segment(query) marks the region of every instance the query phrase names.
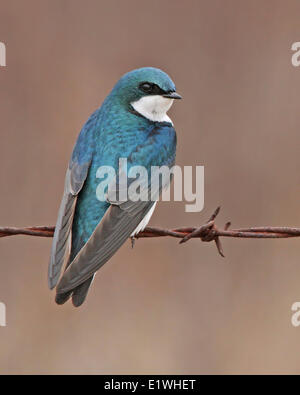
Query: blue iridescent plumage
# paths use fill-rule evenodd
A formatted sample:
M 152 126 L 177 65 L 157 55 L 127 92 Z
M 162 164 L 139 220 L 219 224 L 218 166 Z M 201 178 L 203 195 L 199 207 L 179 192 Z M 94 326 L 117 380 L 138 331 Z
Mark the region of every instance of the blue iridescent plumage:
M 65 191 L 59 214 L 52 250 L 49 271 L 49 284 L 52 289 L 58 281 L 62 264 L 66 261 L 69 266 L 57 286 L 57 303 L 64 303 L 73 293 L 73 304 L 79 306 L 84 300 L 94 273 L 130 235 L 136 226 L 135 221 L 140 221 L 150 210 L 152 203 L 147 205 L 130 202 L 126 205 L 114 205 L 107 201 L 99 201 L 96 192 L 99 180 L 96 176 L 99 166 L 111 166 L 118 172 L 119 158 L 127 158 L 128 170 L 131 166 L 142 165 L 150 172 L 152 166 L 172 166 L 175 160 L 176 146 L 176 133 L 172 125 L 168 120 L 156 121 L 147 118 L 133 109 L 132 104 L 145 97 L 159 95 L 166 97 L 179 98 L 175 91 L 175 85 L 166 73 L 154 68 L 142 68 L 126 74 L 117 83 L 100 108 L 93 113 L 81 130 L 73 151 L 66 178 Z M 152 91 L 145 85 L 143 91 L 143 83 L 150 84 Z M 71 242 L 70 255 L 66 245 Z M 133 210 L 134 218 L 130 221 L 130 214 Z

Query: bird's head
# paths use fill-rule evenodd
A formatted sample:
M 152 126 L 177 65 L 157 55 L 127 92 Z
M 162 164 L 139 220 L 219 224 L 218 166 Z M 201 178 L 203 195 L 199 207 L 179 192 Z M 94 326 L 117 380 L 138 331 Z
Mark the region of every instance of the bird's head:
M 115 86 L 112 92 L 113 96 L 129 111 L 134 111 L 145 117 L 152 121 L 164 122 L 163 121 L 172 122 L 166 114 L 175 99 L 181 99 L 180 95 L 176 93 L 176 89 L 174 84 L 170 77 L 164 72 L 159 69 L 151 67 L 146 67 L 134 70 L 124 75 Z

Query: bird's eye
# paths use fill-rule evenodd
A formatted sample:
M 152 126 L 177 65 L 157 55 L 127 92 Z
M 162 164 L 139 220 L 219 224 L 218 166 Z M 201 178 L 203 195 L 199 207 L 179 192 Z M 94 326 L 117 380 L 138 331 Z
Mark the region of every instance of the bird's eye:
M 146 93 L 151 93 L 153 88 L 152 84 L 145 82 L 147 83 L 142 83 L 139 87 L 140 89 Z

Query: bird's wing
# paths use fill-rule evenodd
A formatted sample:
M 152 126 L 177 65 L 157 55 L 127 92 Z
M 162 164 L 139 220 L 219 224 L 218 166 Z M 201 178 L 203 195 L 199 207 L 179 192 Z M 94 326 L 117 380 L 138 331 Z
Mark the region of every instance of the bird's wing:
M 93 127 L 96 121 L 97 113 L 95 112 L 89 119 L 82 129 L 74 149 L 66 175 L 64 192 L 59 211 L 52 246 L 48 272 L 48 282 L 50 289 L 54 288 L 58 281 L 62 267 L 70 252 L 71 236 L 71 230 L 78 194 L 82 188 L 86 179 L 92 158 L 91 137 Z
M 92 276 L 101 266 L 109 260 L 134 231 L 151 208 L 155 202 L 151 201 L 143 202 L 132 202 L 128 201 L 118 205 L 111 205 L 87 242 L 64 273 L 57 287 L 57 293 L 64 293 L 76 287 Z
M 70 252 L 71 231 L 74 213 L 77 200 L 77 196 L 79 192 L 78 188 L 79 184 L 82 186 L 85 180 L 88 169 L 87 164 L 83 166 L 76 165 L 74 169 L 68 169 L 66 175 L 64 192 L 59 211 L 53 239 L 48 274 L 48 280 L 50 289 L 54 288 L 60 275 L 61 269 Z M 80 183 L 78 178 L 74 181 L 74 170 L 77 176 L 80 173 L 82 178 Z M 77 189 L 74 190 L 72 186 L 75 182 Z

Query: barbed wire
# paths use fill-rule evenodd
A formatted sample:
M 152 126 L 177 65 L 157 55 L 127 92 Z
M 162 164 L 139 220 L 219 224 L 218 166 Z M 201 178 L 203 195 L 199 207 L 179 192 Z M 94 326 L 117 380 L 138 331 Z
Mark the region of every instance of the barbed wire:
M 231 223 L 227 222 L 224 227 L 224 229 L 220 229 L 215 225 L 215 220 L 220 211 L 220 207 L 218 207 L 211 216 L 208 221 L 199 227 L 182 227 L 174 229 L 164 229 L 153 227 L 147 227 L 132 239 L 132 244 L 134 244 L 134 239 L 144 238 L 165 237 L 167 236 L 181 239 L 180 244 L 184 243 L 193 238 L 199 238 L 201 241 L 206 242 L 214 241 L 218 251 L 221 256 L 224 257 L 223 248 L 219 237 L 248 238 L 281 238 L 300 237 L 300 228 L 288 227 L 254 227 L 235 229 L 229 230 Z M 42 237 L 53 237 L 55 226 L 35 226 L 22 228 L 10 227 L 0 227 L 0 237 L 5 237 L 17 235 L 24 235 Z

